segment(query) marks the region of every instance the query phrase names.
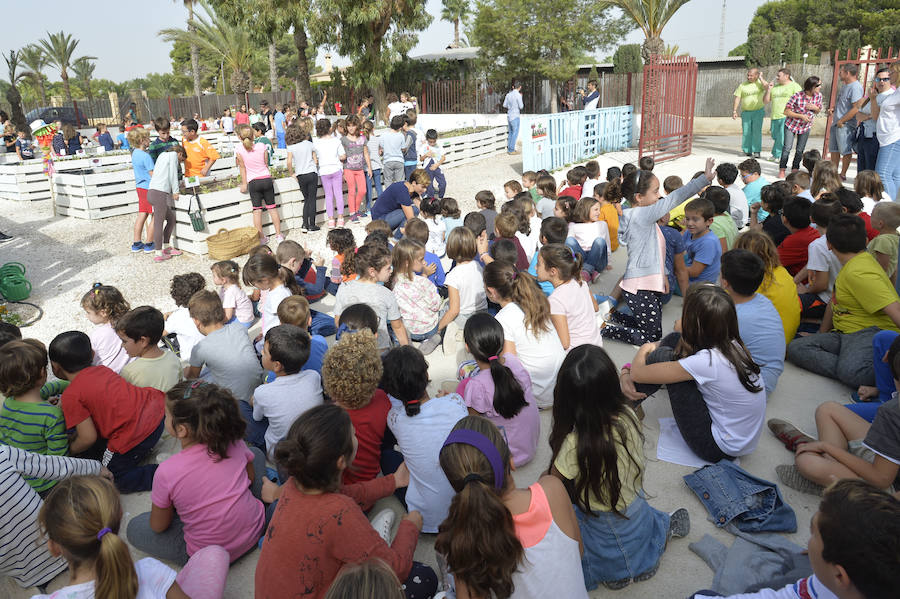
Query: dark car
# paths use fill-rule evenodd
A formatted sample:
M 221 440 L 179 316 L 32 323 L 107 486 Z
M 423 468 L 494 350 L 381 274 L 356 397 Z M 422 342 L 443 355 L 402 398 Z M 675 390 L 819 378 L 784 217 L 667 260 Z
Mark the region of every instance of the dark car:
M 28 124 L 38 119 L 42 120 L 48 124 L 52 123 L 58 120 L 65 124 L 71 124 L 77 127 L 85 127 L 89 126 L 89 122 L 82 112 L 72 107 L 41 107 L 28 112 L 25 117 Z

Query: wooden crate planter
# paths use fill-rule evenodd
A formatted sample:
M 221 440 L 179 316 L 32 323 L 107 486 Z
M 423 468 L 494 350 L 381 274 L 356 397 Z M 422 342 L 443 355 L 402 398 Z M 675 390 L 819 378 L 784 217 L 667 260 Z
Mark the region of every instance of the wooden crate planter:
M 48 178 L 43 171 L 43 161 L 38 159 L 0 165 L 0 198 L 10 200 L 34 201 L 50 199 L 50 186 Z
M 93 220 L 137 212 L 138 202 L 132 169 L 95 173 L 55 173 L 52 179 L 56 199 L 57 213 L 64 216 Z
M 480 160 L 484 158 L 507 152 L 507 127 L 495 127 L 485 131 L 447 138 L 439 138 L 438 142 L 441 144 L 447 156 L 442 168 L 466 164 Z

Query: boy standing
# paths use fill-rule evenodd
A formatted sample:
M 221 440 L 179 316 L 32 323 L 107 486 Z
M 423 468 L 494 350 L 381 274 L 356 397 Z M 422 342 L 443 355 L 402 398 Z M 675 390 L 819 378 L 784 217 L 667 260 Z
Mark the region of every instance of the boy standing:
M 116 331 L 127 354 L 134 359 L 123 367 L 120 374 L 128 382 L 139 387 L 152 387 L 165 393 L 182 379 L 181 362 L 174 353 L 160 349 L 158 345 L 163 333 L 165 324 L 163 314 L 158 310 L 150 306 L 141 306 L 128 312 L 116 322 Z
M 198 122 L 193 119 L 188 119 L 181 124 L 182 135 L 182 144 L 187 154 L 185 162 L 185 176 L 189 177 L 196 176 L 204 177 L 208 176 L 211 167 L 220 156 L 210 142 L 198 135 Z
M 713 204 L 707 199 L 698 198 L 686 204 L 684 222 L 686 231 L 682 234 L 685 245 L 685 262 L 688 271 L 689 283 L 704 281 L 714 283 L 718 282 L 722 252 L 721 244 L 715 234 L 710 234 L 710 229 L 714 216 Z
M 160 154 L 165 151 L 171 146 L 178 145 L 178 141 L 171 137 L 170 132 L 170 122 L 164 117 L 157 117 L 153 122 L 156 131 L 158 135 L 156 139 L 152 140 L 147 150 L 148 153 L 155 163 Z
M 385 188 L 396 182 L 404 181 L 404 153 L 409 147 L 411 140 L 400 130 L 404 127 L 406 116 L 397 114 L 390 119 L 390 130 L 379 137 L 379 145 L 382 156 L 383 172 L 383 184 Z
M 433 197 L 438 199 L 442 199 L 446 191 L 447 182 L 440 166 L 445 162 L 446 155 L 443 149 L 438 143 L 438 132 L 434 129 L 429 129 L 426 134 L 426 143 L 424 147 L 423 162 L 423 167 L 431 177 L 431 182 L 425 192 L 425 197 Z
M 778 254 L 782 264 L 792 276 L 796 275 L 806 264 L 808 260 L 808 249 L 810 244 L 820 236 L 818 231 L 810 225 L 810 216 L 811 202 L 805 198 L 797 197 L 791 197 L 786 200 L 782 209 L 782 222 L 791 233 L 778 246 Z

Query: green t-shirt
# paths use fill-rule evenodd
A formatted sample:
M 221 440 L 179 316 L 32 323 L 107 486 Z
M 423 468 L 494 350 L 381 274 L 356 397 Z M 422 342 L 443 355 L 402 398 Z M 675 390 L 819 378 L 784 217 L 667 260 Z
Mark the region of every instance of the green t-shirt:
M 22 402 L 11 398 L 6 398 L 0 410 L 0 442 L 21 449 L 44 455 L 65 455 L 68 450 L 68 441 L 63 413 L 59 406 L 43 402 L 39 403 Z M 27 477 L 23 477 L 35 491 L 41 492 L 52 488 L 58 481 Z
M 271 167 L 272 163 L 273 145 L 271 141 L 267 136 L 264 135 L 256 138 L 255 143 L 262 143 L 267 145 L 267 165 Z
M 771 104 L 771 120 L 777 120 L 785 118 L 784 111 L 786 104 L 795 93 L 802 91 L 802 87 L 795 81 L 791 81 L 783 85 L 776 85 L 772 88 L 770 96 Z
M 887 306 L 900 300 L 894 288 L 885 272 L 872 255 L 866 252 L 861 252 L 849 260 L 842 268 L 835 281 L 833 298 L 833 327 L 843 333 L 852 333 L 871 326 L 900 332 L 897 326 L 883 310 Z
M 890 257 L 890 264 L 889 269 L 886 273 L 890 278 L 897 269 L 898 257 L 898 250 L 900 250 L 900 235 L 888 233 L 879 235 L 869 242 L 867 247 L 867 251 L 874 256 L 877 251 Z
M 733 95 L 741 99 L 740 107 L 742 111 L 754 111 L 764 108 L 763 100 L 766 88 L 758 81 L 756 82 L 745 82 L 739 85 Z
M 726 251 L 732 249 L 736 238 L 739 233 L 732 217 L 726 214 L 723 214 L 715 216 L 709 229 L 720 239 L 726 239 Z

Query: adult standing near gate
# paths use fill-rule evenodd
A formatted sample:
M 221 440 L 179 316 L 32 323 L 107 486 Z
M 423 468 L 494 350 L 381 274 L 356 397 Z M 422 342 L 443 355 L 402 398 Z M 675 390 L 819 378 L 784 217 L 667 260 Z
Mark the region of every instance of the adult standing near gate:
M 867 170 L 875 170 L 879 148 L 879 144 L 876 133 L 876 122 L 871 116 L 871 99 L 867 96 L 857 102 L 859 110 L 856 117 L 862 132 L 857 134 L 857 173 Z M 879 105 L 894 92 L 890 79 L 890 66 L 881 66 L 876 73 L 874 80 L 874 88 L 878 92 L 876 101 Z
M 582 99 L 584 110 L 592 110 L 598 108 L 599 96 L 597 81 L 592 79 L 587 82 L 587 93 L 582 93 Z
M 765 104 L 771 101 L 770 132 L 773 142 L 771 160 L 776 162 L 780 160 L 784 142 L 785 130 L 785 117 L 784 108 L 792 96 L 802 90 L 801 86 L 796 82 L 792 80 L 791 73 L 788 68 L 781 68 L 777 73 L 775 82 L 768 82 L 766 93 L 763 100 Z
M 519 154 L 516 150 L 516 143 L 519 131 L 521 111 L 524 107 L 521 91 L 522 84 L 519 81 L 513 80 L 510 90 L 504 99 L 503 106 L 507 110 L 508 132 L 508 141 L 507 146 L 508 154 Z
M 879 175 L 889 198 L 895 201 L 900 201 L 900 139 L 900 87 L 878 104 L 877 99 L 877 91 L 874 87 L 869 92 L 872 119 L 876 121 L 876 135 L 880 146 L 877 158 L 875 170 Z M 892 64 L 890 70 L 890 82 L 896 87 L 900 82 L 900 60 Z
M 740 115 L 742 122 L 742 152 L 746 156 L 760 157 L 762 142 L 762 126 L 764 118 L 764 99 L 767 89 L 767 84 L 758 68 L 754 67 L 748 70 L 745 81 L 738 86 L 734 93 L 733 113 L 732 118 L 737 119 L 739 106 L 741 110 Z
M 844 85 L 837 93 L 837 98 L 829 112 L 834 118 L 831 127 L 829 142 L 830 161 L 837 167 L 841 162 L 840 178 L 844 181 L 851 161 L 853 152 L 852 143 L 856 136 L 857 121 L 855 117 L 858 110 L 856 103 L 864 97 L 863 85 L 858 81 L 858 64 L 844 64 L 839 70 L 839 79 Z
M 786 118 L 784 128 L 784 146 L 780 157 L 778 178 L 783 180 L 792 148 L 796 142 L 796 145 L 792 167 L 792 172 L 798 172 L 814 118 L 822 110 L 821 79 L 816 76 L 810 76 L 804 83 L 803 90 L 794 94 L 789 100 L 783 109 Z

